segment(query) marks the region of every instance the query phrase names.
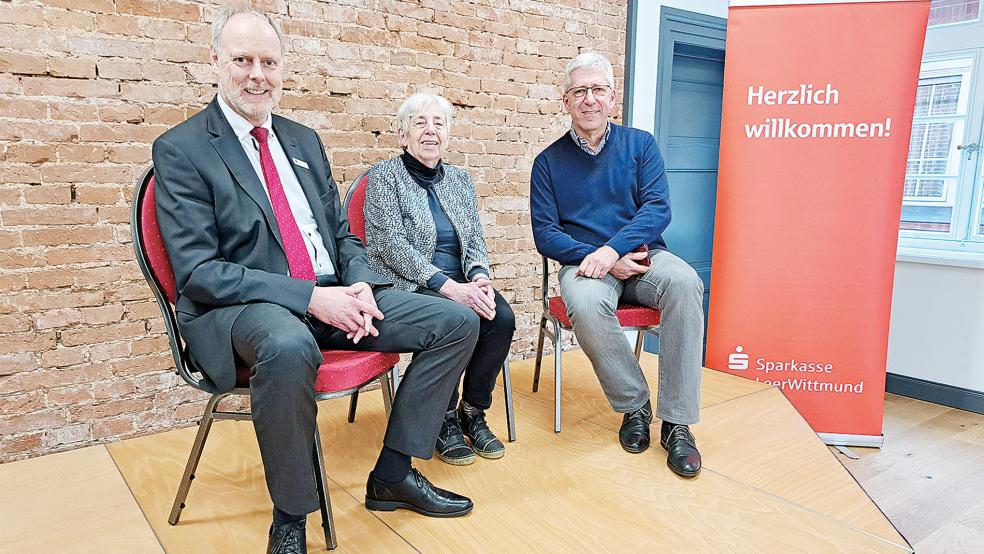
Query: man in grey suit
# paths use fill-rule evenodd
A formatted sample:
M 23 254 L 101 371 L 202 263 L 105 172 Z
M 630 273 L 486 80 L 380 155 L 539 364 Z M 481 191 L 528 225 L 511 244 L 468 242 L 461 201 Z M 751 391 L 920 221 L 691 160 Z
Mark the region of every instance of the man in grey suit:
M 375 510 L 411 509 L 429 516 L 448 517 L 468 514 L 473 507 L 470 499 L 435 487 L 411 467 L 411 457 L 431 457 L 446 405 L 477 340 L 479 320 L 474 311 L 422 295 L 400 292 L 369 268 L 361 241 L 350 233 L 321 140 L 313 130 L 271 113 L 282 95 L 284 41 L 277 22 L 248 6 L 222 10 L 213 24 L 211 57 L 218 79 L 218 94 L 204 110 L 160 137 L 153 145 L 157 207 L 162 233 L 177 282 L 177 318 L 192 359 L 214 393 L 234 387 L 237 364 L 249 366 L 253 420 L 275 513 L 267 552 L 305 552 L 304 516 L 318 508 L 312 452 L 317 410 L 313 391 L 322 348 L 415 352 L 395 399 L 381 454 L 367 482 L 366 507 Z

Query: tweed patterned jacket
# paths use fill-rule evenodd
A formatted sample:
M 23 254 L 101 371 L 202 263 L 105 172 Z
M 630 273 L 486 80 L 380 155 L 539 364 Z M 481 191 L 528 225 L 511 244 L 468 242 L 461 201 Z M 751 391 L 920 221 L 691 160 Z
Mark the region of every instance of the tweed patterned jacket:
M 440 270 L 430 262 L 436 249 L 436 227 L 428 202 L 427 191 L 416 183 L 398 156 L 378 163 L 369 170 L 364 211 L 366 223 L 366 238 L 369 267 L 381 275 L 390 278 L 398 289 L 413 291 L 426 286 L 427 281 Z M 476 196 L 471 178 L 465 170 L 444 164 L 444 179 L 434 185 L 437 196 L 459 238 L 462 257 L 462 274 L 469 275 L 476 269 L 491 276 L 485 239 L 479 217 Z

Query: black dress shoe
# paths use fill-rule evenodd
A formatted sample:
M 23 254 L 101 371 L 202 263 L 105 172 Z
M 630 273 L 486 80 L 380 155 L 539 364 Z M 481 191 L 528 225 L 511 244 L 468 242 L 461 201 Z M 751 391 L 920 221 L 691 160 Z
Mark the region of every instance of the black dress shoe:
M 687 425 L 674 424 L 664 421 L 661 427 L 660 445 L 668 452 L 667 465 L 674 473 L 687 478 L 694 477 L 699 473 L 701 466 L 701 456 L 695 445 L 695 440 Z
M 267 554 L 307 554 L 305 529 L 306 525 L 306 518 L 296 522 L 278 525 L 273 523 L 270 528 L 267 550 Z
M 645 405 L 638 410 L 624 414 L 622 424 L 619 431 L 619 441 L 624 450 L 631 453 L 640 453 L 646 450 L 650 445 L 650 425 L 652 421 L 652 413 L 651 404 L 648 400 Z
M 492 433 L 487 424 L 484 411 L 480 412 L 474 416 L 470 416 L 459 406 L 457 414 L 465 435 L 469 440 L 476 454 L 485 458 L 494 459 L 502 458 L 505 450 L 503 443 Z
M 446 414 L 436 441 L 435 450 L 437 457 L 448 464 L 457 465 L 469 465 L 475 461 L 475 453 L 466 443 L 456 410 L 449 410 Z
M 371 472 L 368 479 L 365 505 L 368 510 L 391 511 L 400 508 L 408 509 L 430 517 L 455 517 L 467 515 L 473 508 L 473 502 L 466 497 L 436 487 L 415 469 L 413 467 L 401 483 L 390 484 L 377 479 Z

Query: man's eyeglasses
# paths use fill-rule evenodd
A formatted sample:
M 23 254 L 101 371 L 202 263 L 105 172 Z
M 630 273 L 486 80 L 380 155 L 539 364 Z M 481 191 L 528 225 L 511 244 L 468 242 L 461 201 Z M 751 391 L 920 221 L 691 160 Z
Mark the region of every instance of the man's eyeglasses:
M 606 85 L 596 85 L 589 87 L 580 87 L 568 89 L 566 93 L 571 95 L 576 99 L 582 99 L 586 97 L 589 90 L 595 98 L 606 96 L 613 87 Z

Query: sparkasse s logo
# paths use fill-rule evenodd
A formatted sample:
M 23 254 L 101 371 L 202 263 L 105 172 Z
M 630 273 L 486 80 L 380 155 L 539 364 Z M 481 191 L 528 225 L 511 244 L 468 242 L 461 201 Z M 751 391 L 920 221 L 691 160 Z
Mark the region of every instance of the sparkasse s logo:
M 749 355 L 743 352 L 743 348 L 741 345 L 737 345 L 734 352 L 729 355 L 728 360 L 728 369 L 733 370 L 747 370 L 749 366 Z

